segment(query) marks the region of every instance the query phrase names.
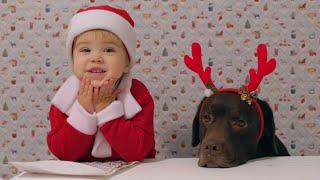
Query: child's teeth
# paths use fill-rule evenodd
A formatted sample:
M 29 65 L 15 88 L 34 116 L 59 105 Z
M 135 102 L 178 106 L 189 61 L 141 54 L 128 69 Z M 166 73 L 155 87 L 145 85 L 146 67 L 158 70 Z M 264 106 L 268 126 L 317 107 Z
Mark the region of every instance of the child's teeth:
M 104 71 L 100 70 L 94 70 L 91 72 L 96 73 L 102 73 Z

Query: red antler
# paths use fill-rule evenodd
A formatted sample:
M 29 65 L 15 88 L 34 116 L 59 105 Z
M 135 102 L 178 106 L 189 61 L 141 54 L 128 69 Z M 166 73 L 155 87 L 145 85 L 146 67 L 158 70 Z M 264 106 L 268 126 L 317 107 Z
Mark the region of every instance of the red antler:
M 274 58 L 270 59 L 267 63 L 267 48 L 265 44 L 260 44 L 257 48 L 258 65 L 258 69 L 257 73 L 254 69 L 251 68 L 249 71 L 250 79 L 250 81 L 246 86 L 249 93 L 255 90 L 256 90 L 263 78 L 265 76 L 273 72 L 276 66 L 276 61 Z
M 210 88 L 215 88 L 215 86 L 212 80 L 210 75 L 211 73 L 211 68 L 207 66 L 204 72 L 203 68 L 201 54 L 201 47 L 199 43 L 193 43 L 192 46 L 192 59 L 190 56 L 186 55 L 184 57 L 184 62 L 188 68 L 198 74 L 202 81 L 205 85 L 206 86 L 210 85 Z

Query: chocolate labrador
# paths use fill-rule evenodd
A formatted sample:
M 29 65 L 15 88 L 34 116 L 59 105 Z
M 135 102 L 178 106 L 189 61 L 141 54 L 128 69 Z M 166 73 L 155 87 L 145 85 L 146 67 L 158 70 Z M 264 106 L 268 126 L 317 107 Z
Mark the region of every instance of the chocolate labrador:
M 246 162 L 251 159 L 269 156 L 288 156 L 289 154 L 285 146 L 275 134 L 275 127 L 272 110 L 268 104 L 257 97 L 257 88 L 264 77 L 274 71 L 276 64 L 276 60 L 271 58 L 268 62 L 267 55 L 267 50 L 266 45 L 260 44 L 257 48 L 258 66 L 258 70 L 253 69 L 249 69 L 250 81 L 239 88 L 217 88 L 211 78 L 211 67 L 202 68 L 201 49 L 199 43 L 192 43 L 192 57 L 186 55 L 184 61 L 188 68 L 197 73 L 206 87 L 205 93 L 206 97 L 202 101 L 198 108 L 197 113 L 193 121 L 193 127 L 192 144 L 194 147 L 200 144 L 198 165 L 202 167 L 220 167 L 224 168 L 237 166 Z
M 203 100 L 199 106 L 197 113 L 193 121 L 192 146 L 194 147 L 200 144 L 198 165 L 202 167 L 233 167 L 242 164 L 251 159 L 269 156 L 288 156 L 289 154 L 285 146 L 284 145 L 275 134 L 275 127 L 272 110 L 267 103 L 261 100 L 257 100 L 263 112 L 264 118 L 264 127 L 262 135 L 258 142 L 256 137 L 259 131 L 260 124 L 260 120 L 258 112 L 254 107 L 249 105 L 241 99 L 239 95 L 232 93 L 220 93 Z

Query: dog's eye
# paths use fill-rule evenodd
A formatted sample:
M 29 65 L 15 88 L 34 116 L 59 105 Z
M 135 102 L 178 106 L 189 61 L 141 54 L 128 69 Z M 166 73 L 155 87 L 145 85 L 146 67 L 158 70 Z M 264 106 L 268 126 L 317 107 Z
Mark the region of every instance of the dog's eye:
M 243 127 L 247 126 L 247 122 L 243 120 L 238 120 L 238 122 L 237 122 L 239 127 Z
M 203 123 L 206 124 L 210 124 L 213 120 L 214 122 L 214 117 L 212 115 L 206 114 L 203 116 Z
M 205 119 L 210 119 L 210 115 L 207 114 L 205 115 L 204 116 Z

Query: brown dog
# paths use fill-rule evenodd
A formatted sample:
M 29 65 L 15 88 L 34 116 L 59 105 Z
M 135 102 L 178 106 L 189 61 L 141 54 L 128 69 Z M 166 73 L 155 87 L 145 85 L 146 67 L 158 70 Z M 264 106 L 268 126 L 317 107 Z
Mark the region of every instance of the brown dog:
M 268 156 L 274 156 L 289 155 L 284 145 L 276 136 L 272 110 L 267 103 L 257 98 L 257 88 L 264 77 L 273 72 L 276 67 L 276 61 L 273 57 L 268 61 L 267 54 L 267 48 L 265 44 L 260 44 L 257 48 L 258 69 L 249 69 L 250 81 L 239 88 L 217 88 L 211 78 L 211 67 L 203 68 L 202 59 L 201 46 L 197 43 L 192 43 L 192 57 L 185 55 L 184 61 L 188 68 L 198 75 L 206 87 L 205 93 L 206 97 L 201 103 L 193 122 L 193 132 L 192 145 L 197 146 L 200 142 L 199 159 L 198 165 L 202 167 L 233 167 L 244 163 L 250 159 Z
M 275 134 L 275 127 L 272 110 L 266 102 L 258 100 L 259 103 L 264 115 L 264 127 L 262 136 L 259 142 L 256 137 L 259 132 L 260 120 L 257 110 L 252 106 L 248 105 L 245 101 L 241 100 L 240 96 L 234 93 L 220 93 L 203 100 L 199 106 L 198 111 L 194 119 L 193 124 L 192 144 L 195 148 L 200 142 L 199 157 L 198 165 L 202 167 L 233 167 L 242 164 L 251 159 L 256 158 L 270 156 L 288 156 L 289 154 L 285 147 Z

